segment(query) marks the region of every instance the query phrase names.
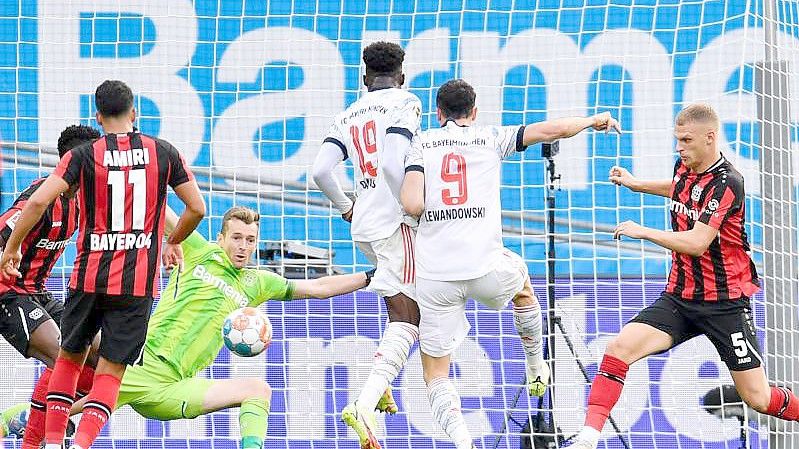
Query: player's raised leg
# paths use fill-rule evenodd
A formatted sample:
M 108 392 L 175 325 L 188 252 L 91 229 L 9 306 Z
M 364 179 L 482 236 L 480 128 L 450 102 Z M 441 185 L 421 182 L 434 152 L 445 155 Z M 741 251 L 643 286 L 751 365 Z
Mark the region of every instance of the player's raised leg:
M 649 355 L 667 350 L 673 346 L 673 339 L 670 334 L 642 322 L 631 322 L 624 326 L 618 335 L 608 343 L 605 353 L 591 387 L 588 399 L 588 404 L 584 426 L 572 447 L 583 449 L 592 449 L 596 447 L 602 430 L 613 408 L 621 395 L 626 375 L 631 364 Z M 655 304 L 637 316 L 634 320 L 647 316 Z
M 526 381 L 529 395 L 541 397 L 545 392 L 550 376 L 550 369 L 543 356 L 542 319 L 540 305 L 528 279 L 526 279 L 524 289 L 513 298 L 514 323 L 525 353 L 526 365 Z
M 799 420 L 799 400 L 788 388 L 769 385 L 764 367 L 760 347 L 755 330 L 749 298 L 741 298 L 736 300 L 714 303 L 716 313 L 709 319 L 701 320 L 700 326 L 716 348 L 720 356 L 729 369 L 738 392 L 743 401 L 758 412 L 791 421 Z
M 261 449 L 267 432 L 267 426 L 272 394 L 270 386 L 264 380 L 252 378 L 213 380 L 204 395 L 200 414 L 205 414 L 224 409 L 235 407 L 240 407 L 239 414 L 239 421 L 241 440 L 241 449 Z M 188 392 L 183 395 L 187 404 L 191 404 L 192 393 Z
M 510 285 L 518 285 L 519 280 L 523 280 L 523 288 L 512 298 L 513 306 L 514 325 L 520 338 L 525 355 L 526 365 L 526 382 L 529 395 L 541 397 L 545 392 L 550 376 L 550 369 L 543 356 L 542 319 L 540 304 L 537 296 L 533 290 L 530 282 L 527 267 L 521 257 L 509 250 L 505 249 L 503 256 L 505 260 L 500 269 L 509 273 L 506 283 Z
M 743 401 L 758 412 L 791 421 L 799 421 L 799 399 L 788 389 L 784 387 L 770 386 L 764 368 L 761 366 L 743 371 L 730 371 L 737 390 Z

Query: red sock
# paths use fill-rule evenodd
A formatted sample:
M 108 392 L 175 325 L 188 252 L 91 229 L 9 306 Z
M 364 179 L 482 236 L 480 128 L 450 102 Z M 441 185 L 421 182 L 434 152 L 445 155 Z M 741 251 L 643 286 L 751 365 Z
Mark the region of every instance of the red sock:
M 799 401 L 795 395 L 789 390 L 783 387 L 771 387 L 771 397 L 766 414 L 790 421 L 795 421 L 799 420 Z
M 603 359 L 598 372 L 595 377 L 589 393 L 587 414 L 585 420 L 585 426 L 589 426 L 601 432 L 610 413 L 620 396 L 624 385 L 624 381 L 629 367 L 626 363 L 612 356 L 604 355 Z
M 51 375 L 47 397 L 47 408 L 45 426 L 45 439 L 48 444 L 62 444 L 71 408 L 74 402 L 77 381 L 81 370 L 81 366 L 65 358 L 59 357 L 56 361 Z
M 83 368 L 78 379 L 77 388 L 77 394 L 79 397 L 83 397 L 87 395 L 91 389 L 94 379 L 95 374 L 95 370 L 91 366 L 84 364 Z
M 46 400 L 52 369 L 47 368 L 39 378 L 34 388 L 31 400 L 31 405 L 22 444 L 23 449 L 38 449 L 40 444 L 44 438 L 46 410 Z
M 78 428 L 74 438 L 74 443 L 84 449 L 88 449 L 97 437 L 115 408 L 121 382 L 121 379 L 108 374 L 102 374 L 95 377 L 94 384 L 89 394 L 88 399 L 83 409 L 83 414 Z

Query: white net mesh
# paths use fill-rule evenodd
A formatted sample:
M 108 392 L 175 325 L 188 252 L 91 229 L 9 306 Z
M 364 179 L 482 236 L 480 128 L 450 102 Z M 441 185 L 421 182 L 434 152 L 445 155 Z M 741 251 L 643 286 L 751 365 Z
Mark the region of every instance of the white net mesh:
M 224 210 L 234 204 L 252 206 L 261 212 L 261 245 L 291 240 L 333 251 L 333 264 L 347 272 L 368 266 L 350 240 L 348 227 L 307 179 L 307 172 L 333 115 L 357 98 L 361 87 L 360 51 L 364 44 L 380 39 L 399 41 L 406 50 L 407 85 L 423 101 L 423 128 L 435 125 L 435 88 L 455 75 L 475 85 L 481 124 L 515 124 L 609 109 L 626 130 L 620 136 L 586 133 L 562 143 L 555 170 L 562 175 L 555 197 L 555 304 L 577 358 L 557 331 L 554 421 L 568 438 L 582 425 L 587 386 L 576 359 L 593 375 L 606 343 L 630 317 L 657 297 L 665 282 L 669 254 L 653 245 L 611 239 L 613 226 L 627 219 L 665 230 L 669 224 L 665 199 L 631 193 L 606 182 L 609 167 L 622 164 L 639 177 L 671 179 L 674 158 L 672 124 L 676 111 L 692 101 L 712 103 L 722 119 L 721 148 L 747 179 L 747 227 L 766 294 L 755 297 L 755 313 L 771 380 L 797 388 L 797 315 L 797 151 L 799 111 L 799 8 L 794 1 L 721 1 L 421 0 L 416 2 L 180 0 L 169 1 L 7 0 L 0 3 L 0 134 L 3 162 L 1 207 L 5 208 L 35 178 L 48 172 L 57 159 L 50 148 L 65 125 L 93 122 L 92 90 L 104 79 L 124 79 L 137 94 L 138 126 L 175 144 L 194 168 L 210 206 L 200 232 L 214 239 Z M 267 308 L 275 329 L 275 341 L 265 355 L 244 361 L 224 351 L 205 375 L 216 378 L 247 375 L 266 379 L 275 389 L 266 448 L 356 448 L 358 443 L 336 416 L 363 383 L 386 315 L 374 295 L 362 293 L 325 302 L 271 303 Z M 632 367 L 614 419 L 626 444 L 636 448 L 740 448 L 740 421 L 715 417 L 701 406 L 705 393 L 732 380 L 708 340 L 702 337 Z M 538 406 L 519 393 L 523 358 L 509 311 L 498 313 L 470 306 L 471 335 L 459 352 L 455 375 L 470 428 L 485 448 L 519 448 L 520 428 Z M 538 146 L 504 165 L 502 198 L 506 244 L 526 259 L 540 298 L 547 298 L 546 177 Z M 117 447 L 236 447 L 238 435 L 236 411 L 222 412 L 187 423 L 146 421 L 125 408 L 116 414 L 98 445 Z M 430 417 L 417 353 L 396 382 L 401 413 L 386 421 L 386 448 L 450 447 Z M 0 342 L 0 408 L 29 399 L 37 364 L 25 362 L 4 342 Z M 750 410 L 745 426 L 751 447 L 799 449 L 797 429 L 757 419 Z M 75 245 L 71 245 L 48 284 L 57 296 L 63 295 Z M 625 447 L 609 426 L 602 440 L 608 449 Z M 351 183 L 350 165 L 341 174 Z

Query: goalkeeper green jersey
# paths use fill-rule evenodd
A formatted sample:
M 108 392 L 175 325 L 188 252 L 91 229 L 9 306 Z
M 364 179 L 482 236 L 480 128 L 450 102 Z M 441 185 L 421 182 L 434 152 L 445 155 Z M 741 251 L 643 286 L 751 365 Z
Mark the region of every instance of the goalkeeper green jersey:
M 255 307 L 269 299 L 286 300 L 293 298 L 294 285 L 284 278 L 268 271 L 247 268 L 239 269 L 234 266 L 223 249 L 215 243 L 210 243 L 195 231 L 181 244 L 184 255 L 184 269 L 172 273 L 149 323 L 145 349 L 145 365 L 156 360 L 146 360 L 154 355 L 158 361 L 169 364 L 182 378 L 192 377 L 213 361 L 223 345 L 221 331 L 225 318 L 231 312 L 244 306 Z

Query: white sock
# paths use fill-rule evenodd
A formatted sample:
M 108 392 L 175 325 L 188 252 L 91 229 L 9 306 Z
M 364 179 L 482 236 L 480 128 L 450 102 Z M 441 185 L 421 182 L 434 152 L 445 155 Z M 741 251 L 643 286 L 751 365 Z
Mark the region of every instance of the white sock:
M 384 392 L 398 375 L 407 360 L 411 348 L 419 336 L 418 326 L 403 322 L 391 322 L 387 326 L 375 355 L 372 369 L 358 397 L 358 407 L 367 410 L 373 410 Z
M 582 440 L 587 441 L 591 443 L 595 446 L 597 445 L 601 432 L 589 426 L 584 426 L 581 430 L 578 435 L 577 440 Z
M 530 367 L 543 363 L 542 316 L 540 306 L 536 303 L 531 305 L 519 307 L 514 306 L 514 323 L 518 334 L 519 334 L 527 363 Z
M 427 387 L 428 399 L 432 409 L 433 416 L 458 449 L 464 448 L 469 449 L 472 447 L 473 441 L 465 422 L 461 409 L 461 405 L 460 396 L 449 378 L 438 378 L 431 381 Z
M 59 444 L 54 444 L 50 443 L 45 445 L 45 449 L 62 449 L 62 446 Z M 70 449 L 72 447 L 71 445 Z M 75 446 L 77 447 L 76 444 Z

